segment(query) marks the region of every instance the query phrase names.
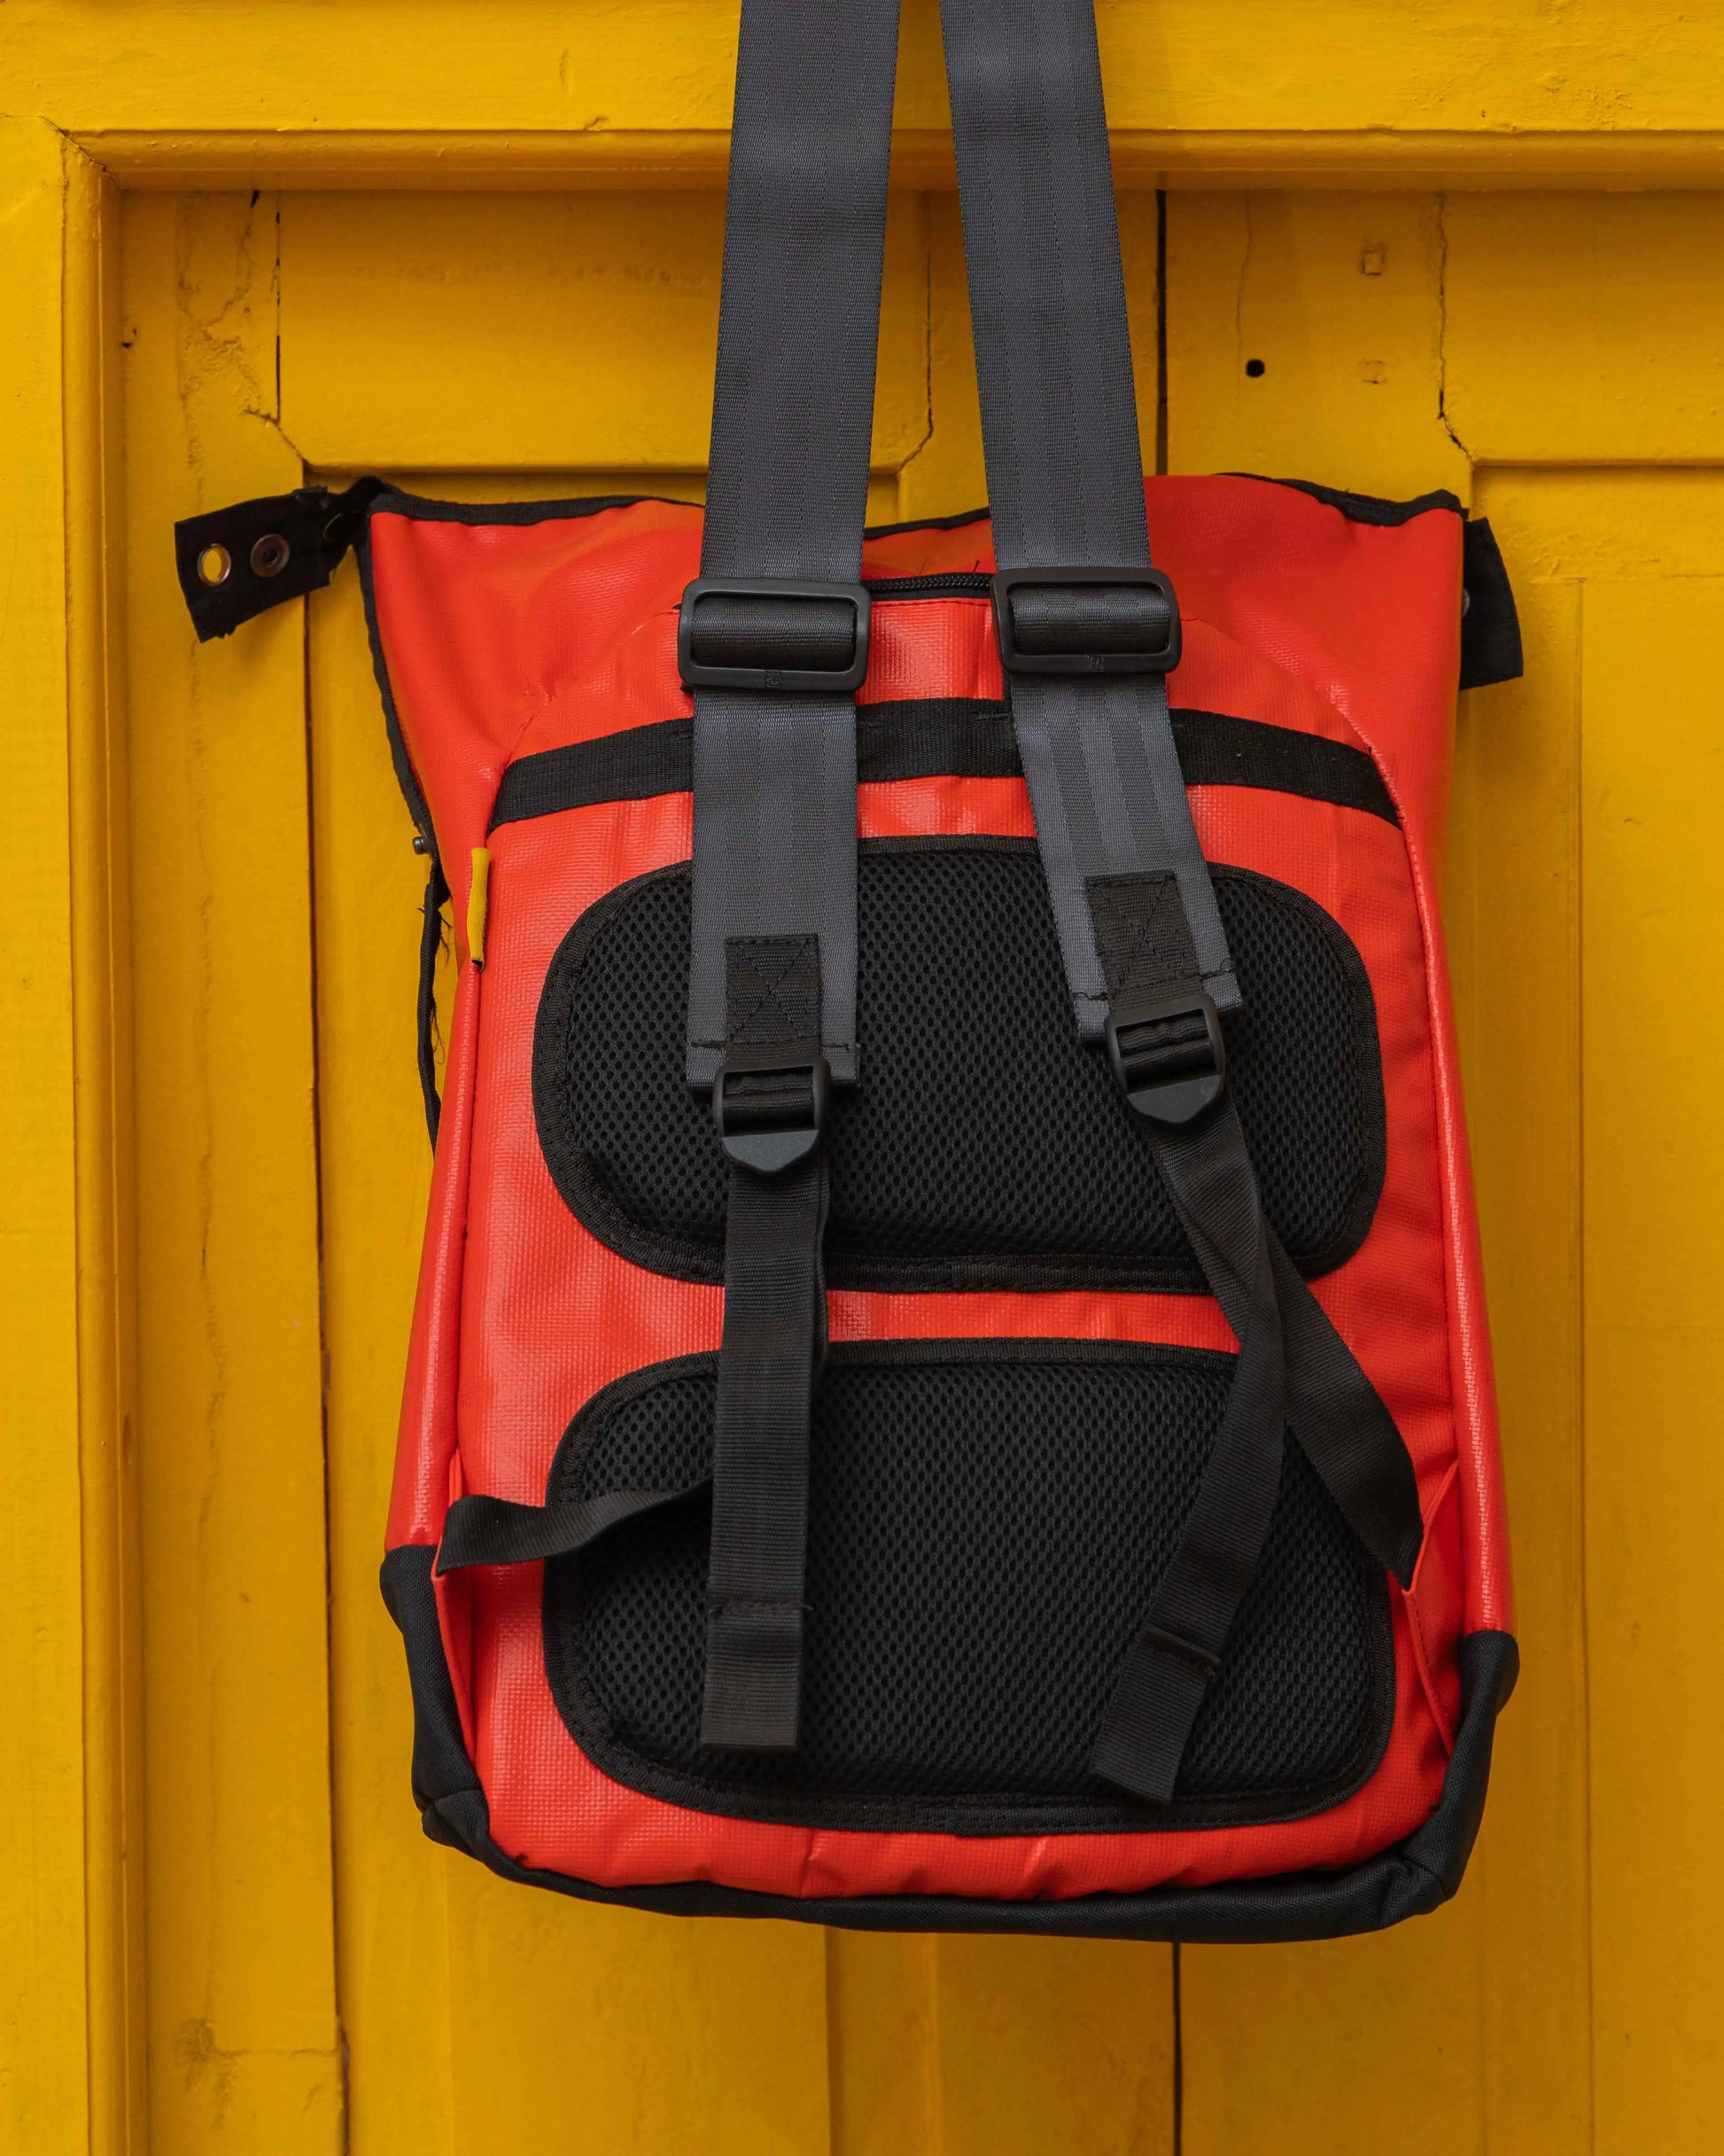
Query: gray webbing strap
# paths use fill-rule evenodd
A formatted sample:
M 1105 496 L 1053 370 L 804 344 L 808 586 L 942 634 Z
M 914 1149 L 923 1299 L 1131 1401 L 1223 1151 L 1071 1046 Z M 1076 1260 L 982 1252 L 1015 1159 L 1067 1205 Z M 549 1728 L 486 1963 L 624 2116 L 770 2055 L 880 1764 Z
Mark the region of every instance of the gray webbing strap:
M 747 0 L 742 11 L 702 571 L 703 580 L 793 580 L 843 586 L 856 595 L 709 594 L 685 603 L 684 656 L 741 678 L 695 687 L 693 910 L 687 1076 L 695 1086 L 711 1086 L 723 1056 L 726 937 L 817 932 L 823 988 L 822 1040 L 835 1082 L 855 1080 L 855 689 L 765 686 L 765 674 L 842 677 L 850 660 L 866 658 L 866 597 L 858 586 L 868 477 L 897 23 L 897 0 Z
M 1091 0 L 941 0 L 996 557 L 1000 570 L 1148 569 L 1150 561 L 1124 292 Z M 1214 894 L 1190 816 L 1161 672 L 1109 672 L 1108 666 L 1156 646 L 1177 625 L 1169 596 L 1145 587 L 1029 582 L 999 601 L 1025 657 L 1076 651 L 1104 664 L 1075 673 L 1014 672 L 1009 677 L 1012 707 L 1070 990 L 1083 1039 L 1101 1039 L 1109 1008 L 1085 888 L 1092 878 L 1172 872 L 1203 982 L 1219 1010 L 1239 1001 Z
M 800 1708 L 811 1408 L 826 1332 L 820 1256 L 828 1193 L 823 1133 L 828 1085 L 856 1082 L 856 693 L 866 667 L 869 599 L 858 580 L 868 471 L 897 25 L 897 0 L 743 0 L 702 573 L 683 597 L 678 663 L 694 695 L 692 922 L 687 1075 L 712 1092 L 715 1120 L 730 1164 L 723 1327 L 716 1412 L 703 1742 L 728 1748 L 782 1752 L 796 1744 Z
M 1416 1484 L 1394 1420 L 1274 1239 L 1225 1082 L 1220 1014 L 1240 1002 L 1210 879 L 1189 812 L 1164 687 L 1180 645 L 1172 587 L 1151 571 L 1128 329 L 1092 0 L 941 0 L 996 555 L 995 621 L 1039 844 L 1081 1037 L 1105 1041 L 1126 1099 L 1150 1124 L 1153 1144 L 1196 1256 L 1240 1343 L 1234 1387 L 1198 1498 L 1119 1677 L 1091 1759 L 1097 1772 L 1153 1802 L 1171 1799 L 1187 1740 L 1259 1559 L 1278 1487 L 1290 1406 L 1296 1433 L 1368 1547 L 1406 1578 L 1420 1537 Z

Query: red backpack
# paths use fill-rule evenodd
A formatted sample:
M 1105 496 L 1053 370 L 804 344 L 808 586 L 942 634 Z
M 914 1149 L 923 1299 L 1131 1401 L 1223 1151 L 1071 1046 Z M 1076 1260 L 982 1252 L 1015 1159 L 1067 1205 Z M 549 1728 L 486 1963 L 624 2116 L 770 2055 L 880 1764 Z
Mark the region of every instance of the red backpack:
M 669 1912 L 773 1915 L 860 1926 L 1237 1941 L 1334 1935 L 1428 1911 L 1456 1889 L 1482 1810 L 1495 1719 L 1517 1670 L 1487 1343 L 1436 893 L 1456 689 L 1519 671 L 1513 606 L 1489 533 L 1446 494 L 1402 504 L 1254 477 L 1143 479 L 1091 0 L 945 0 L 944 11 L 992 511 L 863 533 L 897 0 L 749 0 L 743 8 L 708 507 L 620 498 L 474 508 L 413 498 L 375 481 L 237 505 L 179 527 L 181 580 L 204 636 L 320 584 L 357 547 L 395 764 L 431 868 L 418 1008 L 435 1167 L 383 1574 L 416 1708 L 412 1781 L 427 1833 L 516 1880 Z M 439 1104 L 431 983 L 447 899 L 460 972 Z

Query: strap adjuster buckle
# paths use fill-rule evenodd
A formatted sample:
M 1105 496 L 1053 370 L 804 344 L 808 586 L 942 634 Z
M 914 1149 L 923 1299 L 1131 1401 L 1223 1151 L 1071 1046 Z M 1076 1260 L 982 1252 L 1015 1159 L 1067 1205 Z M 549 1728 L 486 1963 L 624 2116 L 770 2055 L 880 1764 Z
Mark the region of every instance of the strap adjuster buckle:
M 1015 674 L 1097 675 L 1165 674 L 1178 664 L 1182 649 L 1181 616 L 1172 584 L 1163 573 L 1145 566 L 1021 568 L 999 572 L 991 580 L 998 648 L 1002 669 Z M 1129 617 L 1116 613 L 1111 620 L 1086 595 L 1110 590 L 1139 595 Z M 1022 594 L 1046 594 L 1046 597 L 1024 605 Z
M 1225 1077 L 1225 1047 L 1216 1006 L 1206 989 L 1184 987 L 1157 996 L 1127 997 L 1111 1012 L 1105 1032 L 1109 1062 L 1132 1109 L 1153 1122 L 1177 1126 L 1190 1123 L 1220 1095 Z
M 814 1152 L 823 1140 L 830 1085 L 829 1063 L 822 1053 L 797 1058 L 780 1043 L 760 1047 L 731 1047 L 711 1088 L 713 1118 L 722 1148 L 730 1159 L 763 1175 L 779 1174 Z
M 774 578 L 701 578 L 686 587 L 678 619 L 678 665 L 685 687 L 804 694 L 851 693 L 862 688 L 868 664 L 871 598 L 864 584 Z

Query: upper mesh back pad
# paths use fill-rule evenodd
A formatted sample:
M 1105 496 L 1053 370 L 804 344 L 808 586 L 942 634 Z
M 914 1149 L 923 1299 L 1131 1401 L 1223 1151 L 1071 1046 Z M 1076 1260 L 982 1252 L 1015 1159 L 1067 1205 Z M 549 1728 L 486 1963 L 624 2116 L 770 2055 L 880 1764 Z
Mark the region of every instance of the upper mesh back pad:
M 946 840 L 865 844 L 858 868 L 860 1086 L 834 1094 L 830 1119 L 831 1211 L 825 1251 L 833 1285 L 883 1288 L 1120 1287 L 1200 1292 L 1204 1288 L 1139 1121 L 1125 1103 L 1101 1054 L 1077 1040 L 1041 866 L 1032 841 Z M 652 1270 L 703 1282 L 721 1280 L 726 1172 L 707 1106 L 683 1078 L 691 908 L 684 865 L 622 884 L 579 919 L 553 959 L 537 1017 L 532 1086 L 539 1132 L 550 1171 L 567 1203 L 602 1241 Z M 1364 1240 L 1382 1185 L 1386 1128 L 1374 1008 L 1362 960 L 1340 927 L 1301 893 L 1246 870 L 1213 872 L 1245 1008 L 1226 1021 L 1230 1079 L 1270 1216 L 1293 1260 L 1312 1277 L 1342 1264 Z
M 703 1809 L 840 1825 L 1013 1833 L 1144 1825 L 1145 1811 L 1091 1776 L 1087 1763 L 1109 1692 L 1179 1533 L 1219 1424 L 1234 1364 L 1228 1355 L 1087 1343 L 967 1342 L 835 1349 L 819 1384 L 812 1428 L 805 1670 L 800 1745 L 787 1758 L 713 1752 L 699 1745 L 710 1507 L 703 1493 L 628 1523 L 586 1553 L 547 1567 L 545 1638 L 552 1687 L 579 1742 L 617 1779 Z M 1267 1546 L 1184 1757 L 1174 1810 L 1208 1823 L 1309 1810 L 1362 1780 L 1382 1741 L 1390 1705 L 1386 1607 L 1381 1583 L 1298 1448 L 1291 1444 Z M 550 1498 L 687 1486 L 710 1466 L 715 1358 L 700 1356 L 646 1371 L 601 1395 L 566 1436 L 548 1481 Z

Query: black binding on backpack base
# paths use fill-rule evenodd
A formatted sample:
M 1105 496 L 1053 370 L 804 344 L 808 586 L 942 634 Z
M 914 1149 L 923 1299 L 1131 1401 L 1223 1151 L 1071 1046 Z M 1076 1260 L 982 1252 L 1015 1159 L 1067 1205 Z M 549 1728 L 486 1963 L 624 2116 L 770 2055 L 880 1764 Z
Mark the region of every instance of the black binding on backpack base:
M 501 1877 L 588 1901 L 668 1915 L 771 1918 L 872 1932 L 986 1934 L 1240 1944 L 1316 1941 L 1380 1930 L 1439 1908 L 1460 1886 L 1484 1811 L 1495 1719 L 1514 1688 L 1519 1660 L 1513 1636 L 1492 1630 L 1467 1635 L 1459 1645 L 1464 1709 L 1438 1805 L 1425 1824 L 1395 1847 L 1347 1870 L 1307 1872 L 1194 1888 L 1156 1888 L 1139 1894 L 1100 1894 L 1060 1900 L 998 1901 L 946 1895 L 797 1898 L 696 1882 L 618 1888 L 520 1864 L 498 1846 L 491 1833 L 488 1805 L 466 1752 L 437 1621 L 430 1545 L 408 1545 L 389 1553 L 381 1572 L 384 1598 L 403 1635 L 415 1707 L 413 1787 L 428 1838 L 476 1857 Z

